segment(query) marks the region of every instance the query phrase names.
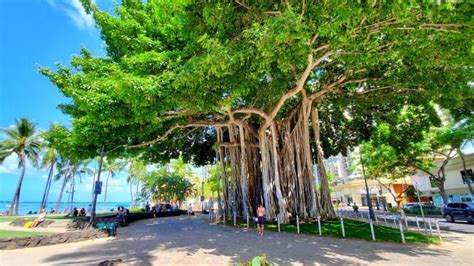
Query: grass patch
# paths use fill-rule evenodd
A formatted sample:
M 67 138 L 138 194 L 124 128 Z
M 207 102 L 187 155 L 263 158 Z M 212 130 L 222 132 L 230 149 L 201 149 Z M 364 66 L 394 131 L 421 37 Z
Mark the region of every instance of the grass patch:
M 24 231 L 16 231 L 0 230 L 0 238 L 10 238 L 19 237 L 23 237 L 42 236 L 47 235 L 50 233 L 40 232 L 36 232 L 30 231 L 32 232 Z
M 37 218 L 34 216 L 0 216 L 0 222 L 10 222 L 17 219 L 34 220 Z
M 360 221 L 348 219 L 344 219 L 345 234 L 346 238 L 362 239 L 372 241 L 370 227 L 368 223 Z M 400 232 L 398 228 L 396 228 L 379 225 L 374 225 L 374 230 L 376 241 L 402 242 Z M 328 236 L 342 238 L 340 219 L 331 219 L 329 220 L 321 221 L 322 236 Z M 422 244 L 440 244 L 439 239 L 414 232 L 405 232 L 405 240 L 407 243 Z M 319 235 L 317 222 L 300 224 L 300 234 L 308 234 Z M 296 224 L 280 224 L 281 232 L 297 233 L 297 228 Z M 265 222 L 265 230 L 274 231 L 278 231 L 278 225 L 274 222 Z M 246 221 L 242 220 L 237 220 L 237 226 L 242 227 L 246 227 Z M 256 221 L 250 221 L 250 228 L 256 228 Z M 233 220 L 227 220 L 226 225 L 233 225 Z

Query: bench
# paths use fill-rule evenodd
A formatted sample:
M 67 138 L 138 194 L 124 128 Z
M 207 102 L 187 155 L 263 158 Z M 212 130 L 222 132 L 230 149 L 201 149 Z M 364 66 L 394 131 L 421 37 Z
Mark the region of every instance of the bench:
M 109 236 L 116 236 L 116 234 L 117 228 L 119 223 L 117 222 L 100 222 L 102 223 L 97 223 L 96 226 L 97 229 L 107 231 Z

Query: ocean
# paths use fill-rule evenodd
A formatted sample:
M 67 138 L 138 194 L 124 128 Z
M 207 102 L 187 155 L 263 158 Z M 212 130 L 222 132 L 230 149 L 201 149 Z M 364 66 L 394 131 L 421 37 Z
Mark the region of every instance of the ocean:
M 109 211 L 113 208 L 115 209 L 119 206 L 129 207 L 133 205 L 129 202 L 106 202 L 108 203 L 101 202 L 97 202 L 96 208 L 98 212 Z M 40 202 L 20 202 L 19 209 L 19 213 L 20 215 L 24 214 L 28 214 L 29 211 L 36 212 L 39 208 Z M 6 213 L 5 211 L 9 210 L 11 203 L 10 201 L 0 201 L 0 212 Z M 83 208 L 87 209 L 90 202 L 74 202 L 73 207 L 79 208 Z M 65 208 L 70 208 L 71 204 L 63 201 L 60 205 L 59 209 L 62 214 Z M 51 208 L 55 208 L 57 202 L 47 202 L 46 209 L 49 214 Z

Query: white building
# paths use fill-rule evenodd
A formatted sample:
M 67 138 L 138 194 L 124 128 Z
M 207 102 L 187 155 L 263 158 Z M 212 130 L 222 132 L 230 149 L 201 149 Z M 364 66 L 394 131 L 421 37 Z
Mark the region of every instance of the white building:
M 470 202 L 474 201 L 474 196 L 470 192 L 467 183 L 462 179 L 461 172 L 463 168 L 462 160 L 458 157 L 450 160 L 445 169 L 446 176 L 445 187 L 449 202 Z M 422 194 L 421 196 L 429 198 L 437 206 L 442 206 L 443 202 L 442 198 L 437 187 L 431 184 L 429 176 L 425 172 L 418 171 L 415 175 L 411 177 L 412 183 Z M 474 169 L 474 154 L 465 155 L 466 165 L 468 171 Z M 435 175 L 440 167 L 431 170 Z M 471 177 L 471 186 L 474 186 L 474 177 Z M 437 165 L 439 165 L 443 162 L 438 162 Z

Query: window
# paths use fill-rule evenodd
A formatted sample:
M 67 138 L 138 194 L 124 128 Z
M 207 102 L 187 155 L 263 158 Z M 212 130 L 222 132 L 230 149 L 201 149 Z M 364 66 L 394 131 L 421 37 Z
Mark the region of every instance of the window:
M 448 206 L 450 208 L 459 208 L 459 203 L 449 203 Z
M 463 209 L 468 209 L 468 205 L 464 203 L 460 203 L 460 208 Z

